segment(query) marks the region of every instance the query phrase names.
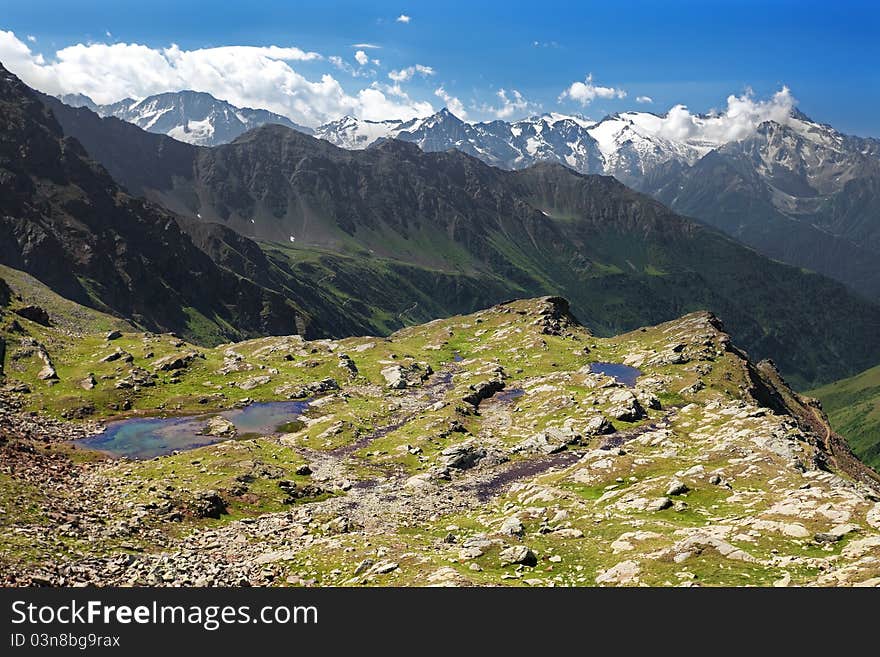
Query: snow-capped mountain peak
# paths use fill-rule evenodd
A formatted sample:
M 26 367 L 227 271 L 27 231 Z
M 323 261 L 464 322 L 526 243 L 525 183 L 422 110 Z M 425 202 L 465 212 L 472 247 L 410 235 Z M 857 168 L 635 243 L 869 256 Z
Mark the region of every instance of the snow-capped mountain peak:
M 247 131 L 268 123 L 276 123 L 310 134 L 311 130 L 298 125 L 283 116 L 262 109 L 240 108 L 207 93 L 188 90 L 174 92 L 166 92 L 140 99 L 125 99 L 108 105 L 96 105 L 89 98 L 79 94 L 62 96 L 60 100 L 73 106 L 85 106 L 103 116 L 113 116 L 132 123 L 148 131 L 168 135 L 178 140 L 204 146 L 211 146 L 231 141 Z

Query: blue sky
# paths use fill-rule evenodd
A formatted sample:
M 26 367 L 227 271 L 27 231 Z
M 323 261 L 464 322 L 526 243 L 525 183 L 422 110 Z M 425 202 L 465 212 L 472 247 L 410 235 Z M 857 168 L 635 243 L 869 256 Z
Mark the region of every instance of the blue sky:
M 429 105 L 436 110 L 455 97 L 469 119 L 516 118 L 540 111 L 578 112 L 596 119 L 612 111 L 639 108 L 661 113 L 678 103 L 696 112 L 725 108 L 727 96 L 752 89 L 756 99 L 766 99 L 786 84 L 804 113 L 849 133 L 880 136 L 880 9 L 877 2 L 740 1 L 590 2 L 342 2 L 194 2 L 158 0 L 135 3 L 85 0 L 72 9 L 69 2 L 4 2 L 0 25 L 43 62 L 29 63 L 8 36 L 0 60 L 34 86 L 45 85 L 50 92 L 71 90 L 76 83 L 102 95 L 151 92 L 159 82 L 151 78 L 149 53 L 117 50 L 74 53 L 76 60 L 49 72 L 60 50 L 79 44 L 140 44 L 159 53 L 175 43 L 181 51 L 201 53 L 176 69 L 182 80 L 242 102 L 261 103 L 312 124 L 338 113 L 420 113 Z M 270 79 L 274 86 L 286 88 L 287 98 L 278 98 L 268 82 L 263 90 L 237 79 L 216 80 L 229 67 L 228 52 L 210 50 L 222 46 L 278 46 L 315 54 L 277 62 L 294 72 Z M 269 72 L 280 75 L 270 54 L 251 52 Z M 119 65 L 119 71 L 87 71 L 97 61 Z M 137 86 L 113 82 L 124 75 L 144 78 Z M 576 81 L 584 84 L 560 100 L 560 95 Z M 236 54 L 233 60 L 243 65 L 252 61 Z M 372 44 L 379 48 L 356 47 L 352 44 Z

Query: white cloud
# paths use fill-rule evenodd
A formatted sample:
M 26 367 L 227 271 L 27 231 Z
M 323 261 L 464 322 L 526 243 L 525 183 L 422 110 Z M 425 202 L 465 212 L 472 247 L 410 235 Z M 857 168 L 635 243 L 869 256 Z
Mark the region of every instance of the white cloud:
M 512 89 L 509 96 L 507 91 L 502 88 L 496 94 L 501 104 L 497 107 L 485 105 L 480 109 L 493 115 L 499 119 L 506 119 L 510 118 L 515 114 L 523 114 L 540 108 L 538 105 L 526 100 L 518 90 Z
M 350 46 L 354 48 L 365 49 L 381 49 L 382 46 L 376 44 L 368 43 L 355 43 Z
M 712 111 L 703 116 L 691 114 L 685 105 L 676 105 L 668 111 L 665 118 L 658 124 L 657 134 L 672 140 L 705 142 L 716 144 L 742 139 L 752 134 L 761 123 L 769 121 L 785 124 L 791 122 L 791 114 L 796 102 L 788 87 L 784 86 L 768 100 L 755 100 L 753 91 L 749 89 L 740 96 L 730 95 L 727 99 L 727 108 L 723 111 Z
M 354 56 L 355 59 L 360 66 L 364 66 L 369 62 L 369 58 L 363 50 L 357 50 Z
M 108 30 L 106 31 L 105 32 L 105 36 L 108 38 L 112 38 L 112 33 Z
M 378 66 L 377 67 L 381 65 L 381 60 L 377 58 L 371 60 L 374 66 Z
M 388 77 L 395 82 L 402 82 L 410 80 L 417 73 L 425 77 L 436 74 L 433 68 L 429 66 L 425 66 L 420 64 L 416 64 L 399 70 L 393 70 L 388 73 Z
M 652 97 L 644 95 L 643 95 L 635 97 L 636 102 L 642 104 L 650 104 L 654 102 Z
M 396 22 L 407 24 L 411 21 L 411 17 L 405 14 L 401 14 L 396 18 Z
M 454 115 L 463 120 L 467 120 L 468 113 L 460 99 L 449 94 L 442 85 L 434 91 L 434 95 L 443 100 L 445 105 Z
M 626 97 L 626 91 L 617 88 L 594 85 L 592 74 L 588 74 L 584 82 L 577 81 L 573 83 L 560 94 L 557 101 L 561 102 L 566 99 L 570 99 L 581 104 L 584 108 L 597 98 L 605 99 L 622 98 Z
M 37 39 L 34 35 L 27 35 L 27 37 L 26 37 L 29 42 L 34 43 L 38 40 Z
M 369 90 L 361 92 L 364 96 L 361 100 L 364 105 L 369 104 L 369 114 L 365 113 L 359 116 L 371 120 L 383 120 L 391 118 L 412 118 L 416 116 L 427 116 L 434 113 L 434 108 L 431 103 L 413 100 L 401 87 L 399 83 L 391 85 L 384 84 L 377 81 L 372 83 Z M 394 109 L 397 104 L 412 108 L 412 113 L 402 116 Z M 390 97 L 398 99 L 396 103 L 387 99 Z M 374 93 L 365 94 L 369 91 Z
M 368 88 L 348 93 L 332 75 L 325 73 L 317 79 L 309 79 L 294 69 L 290 63 L 322 60 L 322 55 L 292 47 L 227 46 L 184 51 L 176 45 L 158 49 L 139 44 L 78 44 L 58 50 L 50 59 L 34 52 L 12 32 L 0 30 L 0 61 L 29 85 L 51 94 L 84 93 L 99 103 L 110 103 L 126 97 L 140 98 L 157 93 L 185 89 L 204 91 L 239 106 L 262 108 L 282 114 L 301 124 L 312 126 L 350 114 L 373 120 L 389 118 L 406 119 L 433 113 L 432 104 L 391 97 L 380 89 Z

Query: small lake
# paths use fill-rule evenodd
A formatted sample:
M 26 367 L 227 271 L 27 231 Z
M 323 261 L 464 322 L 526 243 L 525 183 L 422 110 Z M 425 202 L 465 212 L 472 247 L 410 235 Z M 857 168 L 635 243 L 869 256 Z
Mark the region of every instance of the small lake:
M 210 417 L 221 416 L 235 425 L 237 432 L 235 437 L 239 439 L 264 435 L 280 434 L 296 428 L 296 422 L 308 406 L 308 401 L 276 402 L 254 403 L 244 408 L 199 415 L 162 418 L 135 418 L 108 423 L 103 433 L 74 442 L 80 446 L 134 459 L 146 459 L 168 454 L 176 450 L 183 451 L 227 440 L 229 436 L 216 436 L 200 435 Z
M 507 388 L 495 394 L 493 400 L 500 402 L 511 402 L 523 396 L 526 392 L 521 388 Z
M 595 362 L 590 364 L 590 370 L 592 373 L 601 374 L 614 378 L 617 382 L 621 383 L 630 388 L 635 387 L 637 378 L 643 374 L 639 369 L 627 365 L 602 362 Z

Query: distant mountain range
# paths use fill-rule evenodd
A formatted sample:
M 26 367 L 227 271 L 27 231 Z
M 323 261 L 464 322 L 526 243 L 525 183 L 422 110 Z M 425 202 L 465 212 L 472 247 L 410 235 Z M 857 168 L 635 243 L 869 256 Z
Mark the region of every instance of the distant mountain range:
M 347 116 L 310 130 L 272 112 L 239 108 L 201 92 L 183 91 L 99 106 L 81 94 L 63 96 L 64 103 L 130 122 L 146 130 L 197 145 L 210 146 L 228 143 L 256 126 L 281 124 L 348 149 L 364 149 L 388 138 L 414 143 L 427 153 L 457 149 L 496 167 L 519 170 L 540 162 L 557 162 L 582 173 L 611 174 L 632 188 L 651 195 L 677 211 L 717 227 L 771 257 L 833 277 L 866 297 L 880 301 L 880 160 L 880 140 L 845 135 L 830 126 L 818 123 L 794 109 L 782 122 L 767 121 L 744 138 L 671 137 L 662 116 L 646 112 L 625 112 L 594 121 L 578 116 L 550 113 L 512 122 L 466 123 L 446 109 L 428 117 L 409 120 L 370 121 Z M 695 117 L 698 126 L 712 121 L 712 117 Z
M 186 90 L 158 94 L 139 100 L 128 98 L 108 105 L 99 105 L 83 94 L 69 94 L 59 97 L 63 102 L 73 107 L 85 107 L 104 117 L 111 116 L 130 122 L 148 131 L 169 136 L 183 142 L 206 146 L 228 143 L 247 131 L 265 124 L 278 124 L 311 134 L 310 129 L 295 123 L 283 116 L 263 109 L 240 108 L 205 93 Z
M 650 194 L 680 212 L 713 225 L 771 257 L 832 276 L 872 299 L 880 298 L 880 140 L 845 135 L 794 110 L 783 123 L 768 120 L 747 137 L 735 140 L 688 138 L 672 139 L 663 128 L 664 118 L 647 112 L 624 112 L 593 122 L 578 116 L 547 114 L 510 123 L 502 121 L 469 124 L 445 110 L 429 117 L 408 121 L 370 122 L 347 117 L 316 128 L 315 135 L 345 148 L 364 148 L 386 137 L 415 143 L 427 151 L 460 150 L 495 166 L 516 170 L 543 161 L 558 162 L 583 173 L 611 174 L 632 188 Z M 698 122 L 712 119 L 697 117 Z

